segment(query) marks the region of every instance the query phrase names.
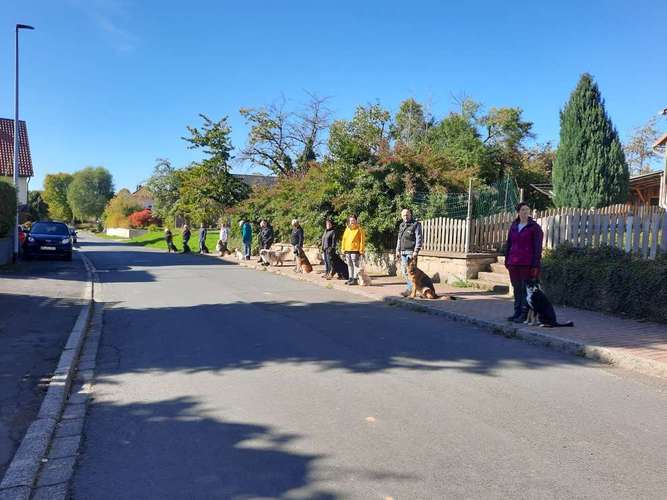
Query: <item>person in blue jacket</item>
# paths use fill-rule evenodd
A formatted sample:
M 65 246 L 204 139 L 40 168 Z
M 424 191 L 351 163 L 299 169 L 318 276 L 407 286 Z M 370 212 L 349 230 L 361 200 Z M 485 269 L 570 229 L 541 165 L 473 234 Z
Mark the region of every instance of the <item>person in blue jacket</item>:
M 242 219 L 239 224 L 241 228 L 242 239 L 243 245 L 243 253 L 246 260 L 250 260 L 253 233 L 251 223 Z

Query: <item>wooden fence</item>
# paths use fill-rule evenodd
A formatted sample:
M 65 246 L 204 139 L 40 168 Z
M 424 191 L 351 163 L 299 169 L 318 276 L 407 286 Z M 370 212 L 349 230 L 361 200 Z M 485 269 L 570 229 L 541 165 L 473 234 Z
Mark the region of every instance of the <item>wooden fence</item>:
M 596 247 L 603 245 L 613 246 L 643 258 L 654 258 L 660 252 L 667 253 L 667 213 L 664 209 L 656 207 L 629 207 L 625 205 L 616 205 L 600 209 L 590 210 L 565 208 L 534 212 L 533 217 L 543 229 L 544 235 L 543 247 L 548 250 L 566 242 L 581 247 L 587 246 Z M 506 241 L 508 231 L 516 216 L 514 213 L 503 213 L 472 220 L 440 218 L 431 219 L 423 221 L 425 251 L 440 253 L 494 252 L 501 251 Z

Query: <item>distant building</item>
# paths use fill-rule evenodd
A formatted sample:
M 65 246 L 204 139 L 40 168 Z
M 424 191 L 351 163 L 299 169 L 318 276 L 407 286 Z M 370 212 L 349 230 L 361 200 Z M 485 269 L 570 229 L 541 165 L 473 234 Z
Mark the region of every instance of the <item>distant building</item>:
M 145 209 L 147 208 L 152 210 L 154 205 L 154 199 L 152 194 L 149 189 L 145 186 L 139 185 L 135 191 L 131 196 L 139 204 Z
M 277 177 L 273 176 L 269 176 L 253 174 L 232 174 L 233 176 L 242 181 L 246 184 L 252 188 L 259 186 L 260 187 L 270 187 L 274 185 L 277 181 Z
M 630 197 L 629 202 L 634 205 L 644 205 L 659 206 L 667 209 L 667 133 L 664 133 L 653 145 L 654 150 L 665 155 L 664 166 L 663 170 L 635 176 L 630 178 Z
M 14 132 L 14 119 L 0 118 L 0 179 L 13 185 Z M 28 138 L 26 122 L 19 120 L 19 140 L 20 142 L 18 196 L 19 204 L 24 205 L 28 203 L 28 185 L 30 178 L 34 175 Z

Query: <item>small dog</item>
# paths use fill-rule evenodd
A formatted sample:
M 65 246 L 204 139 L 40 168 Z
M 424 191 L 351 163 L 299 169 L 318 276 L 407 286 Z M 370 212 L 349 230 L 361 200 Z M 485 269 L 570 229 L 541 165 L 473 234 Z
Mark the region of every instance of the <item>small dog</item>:
M 312 266 L 304 252 L 302 248 L 300 248 L 297 257 L 298 267 L 301 271 L 305 273 L 309 273 L 313 270 Z
M 343 261 L 337 253 L 334 248 L 328 248 L 326 251 L 331 267 L 330 273 L 327 277 L 328 279 L 332 278 L 337 275 L 339 279 L 349 280 L 349 273 L 347 265 Z
M 421 298 L 434 299 L 439 298 L 435 291 L 433 283 L 430 277 L 417 267 L 417 258 L 412 258 L 408 261 L 407 268 L 408 276 L 412 283 L 412 289 L 410 297 L 414 299 L 419 292 Z
M 284 262 L 291 251 L 289 249 L 285 250 L 262 249 L 259 253 L 260 255 L 260 259 L 267 264 L 274 266 L 283 266 Z
M 361 282 L 361 286 L 372 286 L 372 281 L 370 277 L 365 269 L 365 262 L 363 257 L 361 257 L 360 262 L 360 267 L 357 273 L 357 276 Z
M 526 285 L 527 301 L 529 308 L 528 318 L 525 322 L 526 324 L 537 325 L 544 327 L 573 327 L 574 323 L 571 321 L 564 323 L 558 323 L 555 311 L 552 305 L 543 291 L 540 286 L 539 280 L 529 280 Z
M 230 252 L 227 247 L 227 243 L 224 243 L 220 240 L 219 239 L 216 245 L 216 251 L 220 256 L 224 256 L 230 254 Z
M 243 254 L 237 248 L 234 249 L 234 254 L 237 259 L 237 260 L 241 261 L 245 260 L 245 258 Z

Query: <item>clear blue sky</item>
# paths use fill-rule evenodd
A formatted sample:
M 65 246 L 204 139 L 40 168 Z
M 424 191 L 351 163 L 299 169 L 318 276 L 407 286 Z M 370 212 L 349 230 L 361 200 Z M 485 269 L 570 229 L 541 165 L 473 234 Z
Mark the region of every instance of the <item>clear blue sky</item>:
M 198 112 L 217 118 L 229 114 L 235 147 L 242 147 L 248 131 L 237 109 L 267 104 L 282 95 L 295 102 L 305 99 L 304 90 L 331 97 L 329 104 L 337 118 L 350 118 L 357 104 L 378 101 L 393 112 L 407 96 L 430 102 L 435 117 L 442 117 L 452 106 L 452 95 L 464 93 L 488 106 L 520 106 L 533 125 L 539 142 L 558 142 L 559 112 L 582 72 L 592 72 L 600 86 L 610 114 L 622 137 L 667 105 L 667 66 L 662 49 L 666 38 L 667 1 L 571 0 L 554 2 L 518 1 L 294 1 L 58 0 L 4 1 L 0 17 L 0 116 L 13 118 L 13 28 L 16 23 L 33 24 L 37 31 L 22 33 L 22 118 L 27 120 L 36 175 L 30 188 L 40 188 L 45 173 L 73 171 L 87 165 L 104 165 L 113 172 L 116 188 L 133 188 L 150 175 L 156 157 L 170 158 L 178 167 L 198 158 L 181 139 L 187 124 L 198 124 Z M 659 127 L 667 130 L 667 120 L 661 120 Z M 239 164 L 236 171 L 252 171 Z

